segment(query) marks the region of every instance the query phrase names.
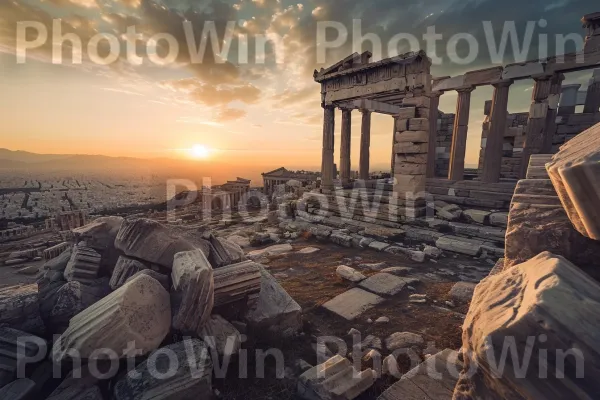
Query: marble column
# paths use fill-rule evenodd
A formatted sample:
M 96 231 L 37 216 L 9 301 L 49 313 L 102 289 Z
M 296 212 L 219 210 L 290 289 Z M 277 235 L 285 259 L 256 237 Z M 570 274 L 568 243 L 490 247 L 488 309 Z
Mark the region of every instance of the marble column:
M 360 154 L 359 177 L 362 180 L 369 180 L 370 155 L 370 144 L 371 122 L 371 112 L 367 110 L 361 110 L 362 116 L 361 131 Z
M 542 154 L 546 154 L 551 153 L 553 145 L 553 140 L 557 130 L 556 117 L 557 119 L 559 99 L 561 95 L 562 87 L 562 83 L 565 79 L 565 74 L 555 74 L 552 79 L 551 82 L 550 92 L 548 104 L 548 111 L 546 119 L 542 145 L 540 152 Z
M 395 159 L 396 155 L 395 150 L 396 138 L 397 127 L 398 117 L 393 117 L 393 122 L 392 143 L 391 165 L 390 173 L 391 171 L 391 177 L 393 178 L 395 174 Z
M 340 148 L 340 178 L 342 185 L 346 185 L 350 183 L 351 165 L 351 116 L 352 110 L 348 109 L 342 109 L 341 135 Z
M 327 191 L 333 189 L 334 171 L 334 140 L 335 118 L 335 108 L 330 106 L 324 106 L 323 138 L 322 151 L 321 185 L 322 189 Z
M 458 94 L 458 98 L 453 132 L 450 158 L 449 173 L 448 180 L 463 180 L 464 176 L 464 169 L 467 137 L 469 118 L 471 93 L 475 89 L 472 87 L 457 89 Z
M 428 143 L 427 166 L 426 174 L 427 178 L 435 178 L 436 149 L 437 143 L 437 135 L 439 111 L 439 103 L 442 92 L 432 92 L 431 97 L 429 120 L 429 139 Z
M 581 84 L 570 84 L 568 85 L 563 85 L 561 88 L 561 95 L 559 103 L 558 114 L 561 116 L 574 114 L 576 109 L 578 94 Z
M 600 69 L 594 70 L 592 78 L 590 80 L 589 85 L 587 91 L 586 99 L 584 107 L 584 113 L 592 113 L 596 114 L 600 112 Z
M 532 103 L 530 109 L 524 146 L 521 161 L 521 166 L 520 174 L 521 178 L 525 178 L 530 158 L 532 154 L 539 154 L 543 146 L 544 140 L 544 133 L 546 125 L 546 118 L 548 113 L 549 99 L 553 76 L 551 75 L 543 75 L 539 76 L 534 76 L 534 84 L 532 98 Z
M 500 181 L 504 139 L 508 114 L 508 103 L 509 91 L 510 85 L 514 82 L 511 80 L 504 80 L 492 84 L 494 88 L 490 117 L 491 121 L 484 154 L 483 164 L 482 181 L 488 183 L 496 183 Z

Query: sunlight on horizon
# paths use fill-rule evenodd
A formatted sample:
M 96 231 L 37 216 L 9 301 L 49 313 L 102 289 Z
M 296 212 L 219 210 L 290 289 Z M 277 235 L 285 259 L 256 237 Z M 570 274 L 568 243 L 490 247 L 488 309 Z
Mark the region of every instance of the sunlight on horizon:
M 194 144 L 189 150 L 189 152 L 192 158 L 199 159 L 207 159 L 210 155 L 211 152 L 210 149 L 203 145 L 199 144 Z

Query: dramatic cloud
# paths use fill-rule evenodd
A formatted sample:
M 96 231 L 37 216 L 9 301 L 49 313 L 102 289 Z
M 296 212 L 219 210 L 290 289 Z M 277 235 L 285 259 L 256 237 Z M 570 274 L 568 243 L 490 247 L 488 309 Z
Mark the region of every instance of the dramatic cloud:
M 240 119 L 247 115 L 247 112 L 243 110 L 230 108 L 225 108 L 221 110 L 220 111 L 216 119 L 220 122 L 226 122 Z

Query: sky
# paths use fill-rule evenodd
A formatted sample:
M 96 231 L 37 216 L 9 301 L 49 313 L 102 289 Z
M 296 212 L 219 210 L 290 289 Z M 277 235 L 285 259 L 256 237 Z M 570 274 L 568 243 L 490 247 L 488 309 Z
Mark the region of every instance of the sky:
M 42 153 L 99 154 L 113 156 L 189 158 L 189 148 L 208 148 L 209 157 L 232 166 L 255 164 L 293 168 L 320 169 L 322 140 L 322 111 L 318 84 L 313 81 L 313 71 L 330 65 L 355 51 L 372 50 L 374 61 L 421 47 L 439 59 L 432 67 L 432 76 L 458 75 L 466 71 L 555 55 L 558 35 L 575 35 L 575 39 L 566 44 L 566 52 L 580 48 L 584 32 L 579 21 L 583 15 L 600 10 L 593 0 L 294 0 L 0 0 L 0 147 Z M 392 117 L 373 115 L 371 154 L 372 171 L 389 166 L 393 126 Z M 492 97 L 492 88 L 479 88 L 473 92 L 469 125 L 467 164 L 477 164 L 484 102 Z M 531 100 L 532 81 L 524 80 L 511 86 L 509 112 L 527 111 Z M 490 38 L 497 46 L 507 23 L 513 24 L 520 44 L 530 43 L 524 50 L 508 44 L 499 58 L 490 53 Z M 409 34 L 419 38 L 432 26 L 442 37 L 435 52 L 428 51 L 423 40 L 411 45 L 406 39 L 389 46 L 394 35 Z M 358 170 L 360 127 L 360 113 L 354 111 L 352 141 L 352 169 Z M 108 55 L 108 41 L 97 39 L 101 33 L 114 37 L 120 50 L 111 64 L 99 65 L 96 60 Z M 441 97 L 440 110 L 453 114 L 457 95 L 448 93 Z M 17 40 L 34 42 L 41 28 L 47 32 L 48 40 L 39 42 L 39 47 L 24 50 Z M 133 26 L 140 38 L 128 53 L 125 45 L 127 30 Z M 585 83 L 592 72 L 568 74 L 566 83 Z M 451 39 L 467 35 L 475 39 L 480 51 L 468 51 L 468 41 Z M 67 41 L 61 46 L 60 34 L 75 34 L 83 46 Z M 323 35 L 317 34 L 324 24 L 343 26 L 348 33 L 331 28 Z M 207 45 L 203 57 L 195 54 L 204 32 Z M 360 42 L 360 33 L 378 37 L 382 48 L 368 40 Z M 219 48 L 229 31 L 232 39 L 228 53 Z M 213 23 L 219 40 L 212 42 L 206 38 Z M 341 115 L 338 110 L 336 131 L 338 147 Z M 88 51 L 92 43 L 99 43 L 97 53 Z M 354 32 L 354 19 L 360 22 L 361 32 Z M 262 37 L 270 38 L 266 46 L 259 44 Z M 191 36 L 186 34 L 186 24 L 192 27 Z M 190 52 L 190 36 L 196 44 Z M 140 66 L 131 55 L 141 58 Z M 337 39 L 340 43 L 326 47 Z

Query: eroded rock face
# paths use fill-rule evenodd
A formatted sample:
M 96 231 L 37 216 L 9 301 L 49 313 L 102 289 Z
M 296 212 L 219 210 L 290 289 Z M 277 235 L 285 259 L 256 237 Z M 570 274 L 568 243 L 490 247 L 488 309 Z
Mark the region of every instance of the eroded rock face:
M 597 209 L 600 202 L 600 124 L 597 124 L 563 145 L 558 153 L 553 156 L 552 160 L 547 166 L 548 173 L 570 220 L 577 231 L 585 236 L 600 241 L 600 214 Z
M 486 278 L 477 287 L 463 327 L 464 368 L 454 394 L 454 399 L 530 399 L 557 398 L 582 399 L 595 398 L 600 391 L 600 370 L 598 342 L 600 338 L 600 285 L 564 258 L 545 252 L 528 261 Z M 513 349 L 518 357 L 506 356 L 506 366 L 500 372 L 501 356 L 506 345 Z M 470 378 L 469 369 L 476 371 Z
M 30 285 L 14 286 L 0 289 L 0 327 L 5 326 L 24 331 L 33 334 L 41 335 L 45 333 L 45 326 L 40 314 L 40 306 L 37 284 Z
M 59 362 L 68 357 L 82 358 L 123 357 L 129 342 L 135 342 L 135 346 L 145 354 L 157 348 L 169 332 L 171 324 L 171 314 L 169 294 L 158 281 L 146 275 L 141 275 L 134 280 L 128 282 L 120 288 L 75 316 L 71 320 L 68 328 L 54 344 L 52 357 L 55 362 Z M 98 349 L 104 349 L 113 350 L 112 354 L 94 352 Z
M 194 334 L 199 334 L 210 316 L 214 305 L 214 284 L 212 267 L 200 249 L 175 254 L 172 271 L 173 291 L 172 297 L 177 297 L 173 318 L 173 327 L 185 333 Z
M 148 359 L 137 366 L 133 372 L 120 379 L 115 386 L 114 395 L 116 400 L 185 400 L 208 399 L 212 397 L 212 363 L 208 349 L 202 341 L 195 339 L 189 339 L 164 347 L 150 354 Z M 165 351 L 175 355 L 178 367 L 175 373 L 163 379 L 159 379 L 150 371 L 168 371 L 169 367 L 173 368 L 174 363 L 170 364 L 169 358 L 164 355 Z M 152 363 L 151 370 L 148 363 Z
M 124 256 L 120 256 L 115 266 L 110 282 L 110 286 L 113 290 L 117 289 L 121 286 L 130 278 L 137 273 L 147 268 L 144 264 L 137 260 L 129 258 Z
M 201 243 L 199 239 L 196 244 L 185 238 L 171 233 L 171 230 L 157 222 L 146 219 L 138 219 L 134 220 L 127 220 L 123 222 L 115 240 L 115 247 L 127 255 L 136 258 L 171 269 L 174 255 L 179 252 L 200 249 L 206 254 L 208 253 L 206 245 L 204 242 L 204 249 L 200 248 Z

